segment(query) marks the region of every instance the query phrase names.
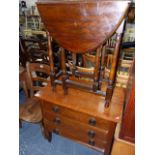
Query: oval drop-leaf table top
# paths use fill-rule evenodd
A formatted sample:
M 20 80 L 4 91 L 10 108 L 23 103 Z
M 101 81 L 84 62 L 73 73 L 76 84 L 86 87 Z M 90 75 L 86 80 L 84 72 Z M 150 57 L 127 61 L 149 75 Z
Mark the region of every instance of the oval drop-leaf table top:
M 43 22 L 47 30 L 54 39 L 64 48 L 70 51 L 78 53 L 79 52 L 81 53 L 93 50 L 106 41 L 117 29 L 126 15 L 128 10 L 129 5 L 129 1 L 117 0 L 79 0 L 41 0 L 36 3 Z

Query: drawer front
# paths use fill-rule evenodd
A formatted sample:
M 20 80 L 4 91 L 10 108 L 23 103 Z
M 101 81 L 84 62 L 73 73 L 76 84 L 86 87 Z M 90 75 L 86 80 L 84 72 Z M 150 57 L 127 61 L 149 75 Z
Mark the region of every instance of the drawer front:
M 68 131 L 72 132 L 73 129 L 75 132 L 76 133 L 81 133 L 79 134 L 83 136 L 81 137 L 88 138 L 92 138 L 99 139 L 105 142 L 105 145 L 109 139 L 109 132 L 110 134 L 109 130 L 105 129 L 99 129 L 92 126 L 86 125 L 88 124 L 81 123 L 75 120 L 73 120 L 58 114 L 54 114 L 54 115 L 48 112 L 45 112 L 43 118 L 44 116 L 44 119 L 48 121 L 51 124 L 56 127 L 59 127 L 64 128 Z
M 112 128 L 116 125 L 114 124 L 116 123 L 108 121 L 103 119 L 92 116 L 88 114 L 83 113 L 69 109 L 65 107 L 60 106 L 46 102 L 44 102 L 43 105 L 43 112 L 49 112 L 53 114 L 59 114 L 72 119 L 75 120 L 76 120 L 82 123 L 87 124 L 91 126 L 98 127 L 96 128 L 107 129 Z
M 48 129 L 49 132 L 54 132 L 56 134 L 61 135 L 68 138 L 78 141 L 82 142 L 87 145 L 92 147 L 96 148 L 96 147 L 101 149 L 103 150 L 107 148 L 108 146 L 106 141 L 102 141 L 98 139 L 92 138 L 87 137 L 89 136 L 82 136 L 85 135 L 81 132 L 76 130 L 75 129 L 68 126 L 62 125 L 57 125 L 46 120 L 44 120 L 44 125 L 46 129 Z

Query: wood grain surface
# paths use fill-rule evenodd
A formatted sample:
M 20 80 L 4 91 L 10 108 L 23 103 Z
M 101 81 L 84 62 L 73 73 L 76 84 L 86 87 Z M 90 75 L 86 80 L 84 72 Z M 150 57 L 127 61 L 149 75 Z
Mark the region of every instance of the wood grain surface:
M 108 38 L 112 36 L 121 23 L 123 19 L 127 14 L 128 9 L 129 5 L 129 1 L 97 0 L 93 0 L 85 1 L 87 0 L 63 1 L 58 0 L 56 1 L 50 0 L 46 1 L 42 0 L 36 3 L 41 17 L 44 24 L 46 28 L 49 32 L 52 37 L 59 43 L 61 47 L 65 48 L 70 51 L 78 53 L 79 52 L 86 52 L 95 49 L 100 45 L 104 43 Z

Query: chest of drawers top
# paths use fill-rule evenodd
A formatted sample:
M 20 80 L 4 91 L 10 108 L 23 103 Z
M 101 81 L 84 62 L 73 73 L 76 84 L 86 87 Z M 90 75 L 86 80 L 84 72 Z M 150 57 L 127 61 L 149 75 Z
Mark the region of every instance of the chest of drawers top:
M 75 89 L 69 89 L 68 95 L 64 95 L 63 89 L 61 87 L 57 87 L 56 91 L 54 93 L 51 89 L 51 87 L 47 87 L 49 86 L 45 87 L 35 95 L 38 98 L 44 102 L 44 104 L 53 104 L 75 111 L 82 113 L 91 115 L 98 118 L 105 119 L 110 121 L 117 122 L 120 120 L 120 117 L 122 109 L 123 105 L 122 107 L 124 96 L 124 90 L 121 88 L 117 88 L 117 86 L 114 90 L 114 93 L 111 102 L 112 102 L 110 107 L 107 109 L 104 108 L 104 97 L 90 93 L 82 91 Z

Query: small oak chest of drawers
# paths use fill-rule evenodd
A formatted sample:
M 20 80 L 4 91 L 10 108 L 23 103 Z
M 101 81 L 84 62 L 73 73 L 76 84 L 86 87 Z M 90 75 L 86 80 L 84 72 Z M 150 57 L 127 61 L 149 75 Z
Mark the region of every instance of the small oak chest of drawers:
M 44 132 L 47 139 L 51 142 L 52 136 L 52 132 L 76 141 L 81 143 L 96 150 L 104 152 L 104 155 L 110 154 L 112 143 L 116 125 L 120 118 L 121 113 L 124 94 L 123 90 L 120 88 L 115 88 L 113 97 L 111 105 L 108 109 L 104 109 L 104 97 L 90 93 L 74 89 L 69 89 L 68 95 L 64 95 L 62 88 L 58 86 L 55 92 L 51 91 L 51 87 L 45 87 L 40 91 L 35 96 L 41 100 L 41 107 L 43 116 L 43 120 Z

